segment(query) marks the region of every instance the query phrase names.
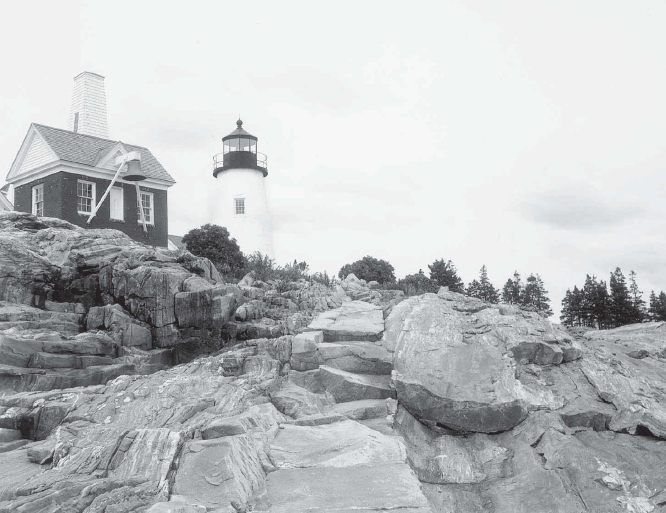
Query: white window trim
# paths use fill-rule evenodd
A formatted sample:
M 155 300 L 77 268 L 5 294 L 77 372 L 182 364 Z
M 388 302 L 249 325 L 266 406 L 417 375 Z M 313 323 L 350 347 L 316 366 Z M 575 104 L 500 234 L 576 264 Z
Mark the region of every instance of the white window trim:
M 234 197 L 233 210 L 233 215 L 236 216 L 245 216 L 247 213 L 247 205 L 245 202 L 246 197 L 244 196 L 236 196 L 238 197 Z M 243 208 L 244 212 L 242 214 L 238 213 L 237 212 L 237 208 L 236 201 L 239 200 L 243 200 Z
M 42 195 L 42 217 L 44 214 L 44 183 L 32 187 L 32 214 L 37 216 L 37 207 L 36 196 L 38 191 L 41 191 Z
M 96 186 L 95 182 L 88 181 L 79 179 L 77 182 L 77 213 L 85 215 L 90 215 L 94 210 L 96 206 Z M 78 183 L 88 184 L 92 185 L 92 199 L 91 210 L 90 212 L 82 211 L 78 210 Z
M 120 213 L 120 217 L 112 217 L 111 201 L 111 197 L 109 197 L 110 207 L 109 215 L 111 220 L 120 221 L 124 221 L 124 188 L 113 186 L 110 192 L 113 193 L 113 191 L 119 191 L 120 193 L 121 202 Z
M 141 203 L 141 195 L 145 194 L 150 196 L 150 205 L 151 221 L 146 220 L 146 224 L 153 226 L 155 225 L 155 214 L 154 195 L 152 192 L 144 191 L 140 191 L 139 199 L 138 197 L 137 202 L 137 208 L 142 208 Z M 142 224 L 141 215 L 137 210 L 138 224 Z

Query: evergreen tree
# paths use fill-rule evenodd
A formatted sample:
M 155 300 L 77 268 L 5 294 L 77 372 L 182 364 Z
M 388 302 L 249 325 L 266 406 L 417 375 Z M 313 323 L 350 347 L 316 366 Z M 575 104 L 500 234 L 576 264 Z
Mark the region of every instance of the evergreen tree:
M 655 294 L 654 290 L 652 290 L 649 297 L 648 320 L 653 321 L 658 320 L 654 317 L 656 317 L 656 311 L 658 307 L 658 302 L 657 297 Z
M 573 319 L 574 326 L 582 326 L 583 319 L 582 318 L 582 310 L 583 294 L 581 290 L 575 285 L 571 295 L 571 306 L 570 306 Z
M 618 327 L 632 322 L 633 316 L 633 307 L 625 278 L 620 268 L 618 266 L 615 271 L 610 275 L 610 316 L 613 327 Z
M 636 323 L 642 322 L 647 318 L 646 305 L 643 297 L 643 293 L 639 289 L 636 280 L 636 273 L 632 269 L 629 274 L 629 293 L 632 305 L 631 317 L 632 317 L 631 322 Z
M 666 293 L 662 292 L 657 296 L 652 290 L 650 297 L 649 317 L 651 321 L 666 321 Z
M 611 300 L 608 291 L 606 282 L 600 280 L 595 286 L 591 300 L 592 307 L 591 314 L 591 322 L 590 326 L 600 329 L 607 329 L 611 327 L 612 321 L 610 317 Z
M 576 318 L 575 307 L 573 306 L 574 300 L 574 296 L 571 290 L 568 288 L 562 301 L 560 320 L 563 325 L 571 327 L 576 325 Z
M 487 302 L 494 303 L 499 303 L 499 291 L 493 286 L 488 277 L 486 267 L 484 264 L 480 270 L 479 280 L 474 280 L 467 286 L 467 294 L 470 296 L 475 297 Z
M 464 293 L 464 285 L 461 279 L 458 277 L 455 265 L 449 259 L 446 263 L 443 259 L 441 259 L 428 266 L 430 273 L 430 279 L 434 281 L 439 287 L 446 286 L 453 292 Z
M 522 292 L 521 303 L 525 306 L 532 306 L 539 312 L 547 316 L 553 315 L 552 309 L 550 307 L 550 300 L 547 296 L 548 291 L 546 290 L 543 282 L 538 274 L 536 275 L 531 275 L 527 278 L 525 287 Z
M 502 302 L 509 304 L 521 304 L 521 300 L 523 287 L 522 281 L 519 273 L 516 270 L 514 273 L 513 279 L 508 279 L 503 288 L 502 293 Z

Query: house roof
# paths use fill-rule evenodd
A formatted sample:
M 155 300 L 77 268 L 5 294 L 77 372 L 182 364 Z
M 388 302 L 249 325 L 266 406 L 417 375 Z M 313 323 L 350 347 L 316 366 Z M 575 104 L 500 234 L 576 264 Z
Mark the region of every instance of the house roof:
M 170 235 L 168 235 L 168 240 L 174 244 L 178 249 L 185 249 L 186 245 L 182 243 L 182 236 Z
M 60 160 L 91 166 L 95 166 L 120 142 L 82 134 L 38 124 L 32 124 L 56 154 Z M 123 142 L 123 146 L 128 152 L 137 151 L 141 153 L 141 168 L 146 177 L 175 183 L 175 181 L 157 160 L 147 148 L 128 144 Z

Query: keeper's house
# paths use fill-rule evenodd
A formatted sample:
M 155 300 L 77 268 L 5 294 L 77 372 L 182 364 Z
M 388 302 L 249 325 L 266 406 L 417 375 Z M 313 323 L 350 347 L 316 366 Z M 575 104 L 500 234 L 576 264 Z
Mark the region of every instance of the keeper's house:
M 168 216 L 167 191 L 175 182 L 148 149 L 108 139 L 104 87 L 104 77 L 85 71 L 75 78 L 73 98 L 68 130 L 36 124 L 31 125 L 6 179 L 14 188 L 14 210 L 32 213 L 38 216 L 56 217 L 86 228 L 109 228 L 118 229 L 137 241 L 155 246 L 168 247 Z M 123 156 L 132 153 L 140 156 L 141 182 L 122 180 L 127 173 L 120 173 L 105 199 L 103 196 L 116 175 Z M 90 218 L 101 200 L 95 215 Z

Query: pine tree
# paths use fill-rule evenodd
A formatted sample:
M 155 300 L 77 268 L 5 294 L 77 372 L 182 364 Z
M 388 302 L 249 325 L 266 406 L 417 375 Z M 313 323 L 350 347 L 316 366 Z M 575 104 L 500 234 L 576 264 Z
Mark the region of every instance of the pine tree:
M 434 281 L 439 286 L 447 286 L 453 292 L 464 293 L 464 285 L 461 279 L 458 277 L 455 265 L 449 259 L 446 263 L 443 259 L 441 259 L 428 266 L 430 273 L 430 279 Z
M 519 273 L 516 270 L 514 273 L 513 279 L 508 279 L 502 290 L 502 302 L 509 304 L 521 304 L 521 299 L 522 295 L 523 287 L 522 281 Z
M 525 306 L 532 306 L 539 312 L 547 316 L 552 315 L 552 310 L 550 307 L 550 299 L 545 295 L 549 292 L 545 288 L 544 284 L 539 275 L 535 275 L 531 274 L 526 280 L 526 284 L 522 292 L 521 303 Z
M 467 286 L 467 294 L 470 296 L 475 297 L 487 302 L 494 303 L 499 303 L 499 291 L 493 286 L 488 277 L 486 266 L 484 264 L 480 270 L 479 280 L 474 280 Z
M 601 329 L 607 329 L 612 327 L 611 311 L 611 302 L 606 282 L 600 280 L 595 286 L 592 299 L 592 318 L 593 322 L 592 326 Z
M 631 300 L 624 275 L 618 266 L 615 271 L 611 273 L 609 282 L 611 291 L 610 296 L 610 315 L 613 326 L 616 327 L 631 323 L 633 318 L 632 313 L 633 310 Z
M 582 305 L 583 297 L 582 291 L 575 285 L 571 295 L 571 305 L 570 307 L 573 319 L 573 325 L 578 326 L 582 326 L 582 313 L 581 309 Z
M 568 288 L 562 301 L 560 320 L 563 325 L 571 327 L 576 325 L 575 317 L 574 304 L 574 296 L 569 288 Z
M 649 320 L 654 321 L 666 321 L 666 294 L 662 291 L 658 296 L 652 291 L 650 295 Z
M 632 305 L 631 316 L 632 318 L 631 322 L 636 323 L 641 323 L 646 319 L 647 315 L 645 302 L 643 299 L 643 293 L 639 289 L 636 280 L 636 273 L 632 269 L 629 274 L 629 293 Z

